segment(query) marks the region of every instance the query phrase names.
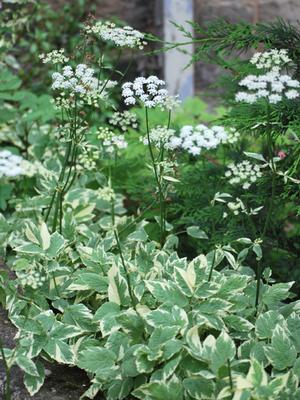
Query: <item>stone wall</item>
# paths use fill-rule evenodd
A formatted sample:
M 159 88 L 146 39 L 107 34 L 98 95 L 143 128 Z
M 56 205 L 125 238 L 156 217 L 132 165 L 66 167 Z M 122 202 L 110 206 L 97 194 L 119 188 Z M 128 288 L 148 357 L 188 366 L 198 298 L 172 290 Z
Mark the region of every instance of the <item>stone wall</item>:
M 253 22 L 260 21 L 269 21 L 281 17 L 295 23 L 300 19 L 300 0 L 194 0 L 194 7 L 195 21 L 200 24 L 216 18 L 224 18 L 233 22 L 244 20 Z M 126 22 L 130 25 L 142 31 L 153 33 L 162 37 L 162 24 L 163 0 L 86 0 L 87 11 L 92 8 L 96 9 L 96 16 L 100 18 L 105 18 L 116 17 Z M 132 70 L 132 74 L 154 73 L 162 76 L 163 72 L 163 61 L 161 56 L 143 57 L 137 56 L 135 65 Z M 199 63 L 195 66 L 195 74 L 196 90 L 200 91 L 206 88 L 214 82 L 219 72 L 217 68 Z M 72 0 L 42 0 L 51 2 L 54 7 L 64 3 L 72 2 Z M 180 0 L 184 3 L 187 0 Z
M 300 0 L 195 0 L 195 22 L 202 24 L 216 18 L 224 18 L 229 21 L 234 22 L 242 20 L 254 22 L 261 21 L 271 21 L 279 17 L 290 20 L 292 23 L 296 23 L 300 18 Z M 196 84 L 196 90 L 200 92 L 214 82 L 219 72 L 217 68 L 199 63 L 195 66 Z

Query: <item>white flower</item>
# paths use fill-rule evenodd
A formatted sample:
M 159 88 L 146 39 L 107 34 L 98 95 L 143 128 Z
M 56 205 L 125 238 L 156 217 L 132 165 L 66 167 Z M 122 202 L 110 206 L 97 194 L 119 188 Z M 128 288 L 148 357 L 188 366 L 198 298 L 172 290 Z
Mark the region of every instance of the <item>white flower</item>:
M 136 114 L 133 113 L 126 110 L 127 111 L 121 112 L 117 112 L 113 113 L 113 114 L 109 120 L 109 123 L 114 126 L 120 128 L 121 130 L 125 132 L 126 131 L 130 128 L 136 129 L 138 127 L 138 123 Z
M 108 94 L 107 90 L 115 86 L 117 82 L 111 81 L 100 81 L 94 76 L 96 72 L 85 64 L 78 64 L 75 69 L 68 65 L 64 66 L 62 69 L 62 73 L 56 72 L 52 74 L 52 89 L 60 93 L 56 98 L 56 107 L 63 106 L 67 108 L 70 107 L 70 102 L 65 98 L 68 96 L 73 97 L 77 94 L 81 101 L 88 103 L 86 104 L 97 106 L 99 101 L 106 98 Z
M 250 75 L 240 81 L 239 85 L 245 87 L 247 91 L 238 92 L 235 97 L 236 101 L 252 104 L 256 102 L 260 99 L 264 99 L 272 104 L 276 104 L 285 98 L 289 99 L 293 99 L 299 96 L 299 92 L 295 88 L 300 87 L 300 83 L 287 75 L 280 75 L 280 73 L 273 70 L 263 75 Z
M 257 69 L 263 69 L 270 70 L 275 72 L 279 72 L 282 67 L 292 61 L 288 56 L 288 53 L 286 49 L 273 49 L 263 52 L 258 52 L 254 54 L 250 61 L 254 65 L 255 65 Z
M 295 90 L 292 89 L 292 90 L 287 91 L 285 94 L 288 99 L 294 99 L 298 97 L 299 97 L 299 92 Z
M 49 63 L 54 64 L 52 65 L 59 64 L 63 64 L 69 61 L 69 58 L 64 55 L 65 50 L 63 49 L 59 49 L 61 50 L 54 50 L 48 53 L 44 54 L 40 54 L 39 57 L 42 61 L 44 64 Z
M 125 149 L 128 145 L 127 141 L 125 140 L 124 135 L 117 135 L 111 130 L 107 127 L 102 127 L 98 128 L 98 139 L 100 139 L 101 140 L 103 145 L 108 153 L 112 153 L 117 150 L 120 150 Z
M 163 147 L 169 150 L 173 149 L 173 146 L 169 144 L 171 139 L 174 137 L 175 131 L 176 130 L 170 129 L 169 129 L 165 126 L 158 126 L 155 128 L 151 129 L 149 133 L 150 143 L 159 148 Z M 148 145 L 148 138 L 149 137 L 145 136 L 140 138 L 141 141 L 146 145 Z
M 219 144 L 223 143 L 235 143 L 238 139 L 240 135 L 234 128 L 225 128 L 222 126 L 213 126 L 209 128 L 203 124 L 200 124 L 194 127 L 189 125 L 182 127 L 180 131 L 179 136 L 171 136 L 167 145 L 171 149 L 177 149 L 181 148 L 188 151 L 191 155 L 199 155 L 202 149 L 210 150 L 216 148 Z
M 86 33 L 94 34 L 100 38 L 104 41 L 110 41 L 119 47 L 123 47 L 136 48 L 143 49 L 147 43 L 144 39 L 144 34 L 136 30 L 129 26 L 122 27 L 118 27 L 113 23 L 108 21 L 104 22 L 102 21 L 98 21 L 92 26 L 86 26 L 85 29 Z
M 255 165 L 250 163 L 249 161 L 245 160 L 240 163 L 234 164 L 229 164 L 225 173 L 225 177 L 230 178 L 229 183 L 233 185 L 238 184 L 242 184 L 242 188 L 246 190 L 250 187 L 252 183 L 256 182 L 262 175 L 259 165 Z
M 176 96 L 172 98 L 168 95 L 168 91 L 164 89 L 165 83 L 164 81 L 155 76 L 149 76 L 148 78 L 140 77 L 136 78 L 133 82 L 127 82 L 122 85 L 122 95 L 124 98 L 124 103 L 127 105 L 134 105 L 138 101 L 142 103 L 145 107 L 152 108 L 159 106 L 168 110 L 174 107 L 178 104 L 178 100 Z

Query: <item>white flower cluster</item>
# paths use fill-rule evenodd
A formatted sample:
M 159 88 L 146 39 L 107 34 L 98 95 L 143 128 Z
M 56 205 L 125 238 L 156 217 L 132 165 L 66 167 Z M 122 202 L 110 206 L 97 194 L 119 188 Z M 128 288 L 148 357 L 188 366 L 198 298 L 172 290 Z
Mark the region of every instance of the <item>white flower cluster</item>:
M 240 133 L 234 128 L 228 128 L 227 130 L 226 128 L 227 137 L 226 141 L 224 143 L 234 144 L 234 143 L 238 142 L 238 141 L 240 137 Z
M 113 114 L 109 120 L 109 123 L 114 126 L 119 128 L 124 132 L 128 130 L 128 128 L 131 128 L 136 129 L 138 126 L 137 118 L 136 114 L 133 113 L 126 110 L 127 111 L 121 112 L 117 112 L 113 113 Z
M 248 90 L 237 93 L 235 98 L 237 102 L 245 102 L 251 104 L 255 103 L 260 99 L 264 99 L 272 104 L 276 104 L 284 99 L 294 99 L 300 96 L 299 95 L 300 81 L 293 79 L 288 75 L 280 73 L 281 68 L 292 60 L 288 57 L 287 50 L 283 49 L 280 50 L 275 49 L 268 51 L 254 54 L 250 61 L 258 70 L 263 69 L 267 71 L 262 75 L 247 75 L 238 85 L 243 86 Z
M 88 33 L 94 34 L 100 37 L 104 41 L 111 41 L 115 45 L 119 47 L 123 47 L 136 48 L 143 49 L 147 43 L 144 39 L 144 34 L 136 30 L 129 26 L 119 27 L 115 24 L 111 22 L 107 21 L 98 21 L 92 26 L 86 26 L 84 30 Z
M 97 137 L 101 140 L 103 145 L 108 153 L 112 153 L 117 150 L 121 150 L 127 148 L 128 144 L 126 140 L 124 139 L 124 135 L 117 135 L 107 127 L 101 127 L 99 128 L 98 129 L 98 133 Z
M 27 286 L 33 287 L 31 288 L 36 289 L 42 287 L 46 280 L 46 277 L 36 270 L 30 269 L 32 270 L 26 271 L 27 272 L 23 271 L 18 272 L 18 276 L 20 284 L 24 287 Z
M 100 158 L 100 154 L 98 149 L 93 146 L 87 146 L 89 145 L 83 146 L 84 152 L 78 156 L 78 163 L 81 168 L 87 171 L 92 171 L 97 169 L 97 162 Z
M 271 71 L 263 75 L 255 76 L 257 75 L 249 75 L 242 80 L 238 85 L 246 87 L 249 91 L 238 92 L 235 97 L 236 101 L 252 104 L 256 102 L 260 99 L 265 99 L 272 104 L 275 104 L 283 100 L 283 98 L 292 99 L 299 97 L 299 92 L 300 82 L 287 75 L 281 75 L 279 72 Z
M 43 53 L 39 55 L 39 57 L 42 61 L 44 64 L 49 63 L 56 65 L 54 64 L 63 64 L 69 61 L 69 58 L 64 55 L 64 49 L 59 49 L 61 50 L 54 50 L 50 52 L 45 54 Z
M 166 110 L 170 111 L 175 109 L 179 107 L 181 103 L 181 100 L 179 99 L 179 95 L 171 96 L 172 95 L 167 95 L 161 107 L 162 110 Z
M 194 127 L 188 125 L 181 128 L 179 136 L 175 136 L 171 137 L 167 146 L 171 149 L 177 149 L 181 148 L 187 151 L 191 154 L 195 156 L 200 154 L 202 149 L 210 150 L 215 148 L 221 143 L 226 143 L 228 136 L 224 127 L 220 126 L 214 126 L 210 128 L 202 124 L 200 124 Z
M 24 161 L 22 157 L 15 155 L 8 150 L 4 150 L 0 151 L 0 178 L 5 177 L 9 178 L 18 176 L 22 175 L 26 172 L 25 171 L 22 165 Z
M 228 169 L 225 173 L 225 177 L 229 178 L 229 183 L 233 185 L 236 184 L 242 184 L 243 189 L 248 189 L 252 183 L 256 182 L 258 178 L 262 176 L 261 168 L 257 165 L 252 164 L 246 160 L 240 163 L 236 164 L 229 164 Z
M 103 84 L 94 76 L 95 72 L 94 69 L 90 68 L 85 64 L 78 64 L 75 69 L 67 65 L 62 68 L 62 73 L 56 72 L 52 74 L 52 89 L 62 92 L 63 97 L 67 106 L 68 100 L 64 98 L 66 93 L 72 96 L 78 95 L 78 96 L 89 104 L 97 105 L 98 100 L 105 98 L 106 94 L 103 90 Z M 108 81 L 105 88 L 108 89 L 115 86 L 116 82 L 112 81 Z
M 122 85 L 122 95 L 124 98 L 124 103 L 127 105 L 135 105 L 138 100 L 146 107 L 151 108 L 158 106 L 164 106 L 166 102 L 168 95 L 168 91 L 164 88 L 166 83 L 155 76 L 149 76 L 148 78 L 140 77 L 136 78 L 133 82 L 127 82 Z
M 99 188 L 98 191 L 98 195 L 102 200 L 109 201 L 109 202 L 115 199 L 115 193 L 114 191 L 111 187 L 107 186 L 108 187 Z
M 288 53 L 286 49 L 273 49 L 263 52 L 258 52 L 254 54 L 250 61 L 254 65 L 255 65 L 257 69 L 262 69 L 271 70 L 275 72 L 279 72 L 282 67 L 292 61 L 288 56 Z
M 171 138 L 173 138 L 175 133 L 175 130 L 171 129 L 169 129 L 165 126 L 158 126 L 155 128 L 151 129 L 149 133 L 150 143 L 154 145 L 154 146 L 158 148 L 163 147 L 167 149 L 173 149 L 169 146 Z M 148 145 L 148 136 L 144 136 L 139 139 L 146 145 Z

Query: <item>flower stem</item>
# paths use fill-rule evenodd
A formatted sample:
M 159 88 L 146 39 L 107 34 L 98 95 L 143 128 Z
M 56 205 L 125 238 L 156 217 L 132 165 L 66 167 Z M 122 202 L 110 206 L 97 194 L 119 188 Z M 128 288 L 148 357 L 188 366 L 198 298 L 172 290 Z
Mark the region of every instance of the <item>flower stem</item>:
M 273 142 L 272 133 L 271 118 L 270 105 L 268 102 L 267 107 L 267 144 L 269 156 L 269 160 L 271 164 L 272 175 L 271 188 L 271 198 L 270 198 L 268 210 L 261 237 L 262 240 L 264 240 L 269 226 L 273 209 L 275 194 L 275 177 L 276 179 L 275 167 L 273 157 Z M 256 311 L 258 310 L 260 294 L 261 282 L 261 278 L 263 270 L 260 260 L 258 263 L 256 277 L 257 281 L 256 296 L 255 303 Z
M 146 124 L 147 138 L 149 151 L 153 167 L 155 178 L 157 184 L 157 188 L 159 193 L 160 213 L 160 232 L 161 230 L 160 241 L 161 245 L 163 245 L 164 240 L 165 236 L 165 232 L 164 225 L 165 227 L 164 218 L 164 199 L 163 192 L 160 180 L 154 155 L 151 143 L 150 135 L 149 122 L 148 108 L 146 106 L 145 110 L 146 120 Z
M 113 231 L 114 229 L 114 234 L 117 244 L 117 245 L 120 255 L 121 260 L 125 275 L 128 287 L 129 294 L 131 301 L 132 306 L 135 310 L 136 308 L 136 304 L 134 296 L 131 285 L 130 279 L 129 272 L 126 265 L 122 250 L 119 239 L 117 230 L 116 230 L 114 226 Z
M 208 278 L 208 282 L 210 282 L 212 277 L 212 275 L 214 268 L 216 256 L 216 251 L 217 251 L 215 248 L 214 252 L 211 266 Z

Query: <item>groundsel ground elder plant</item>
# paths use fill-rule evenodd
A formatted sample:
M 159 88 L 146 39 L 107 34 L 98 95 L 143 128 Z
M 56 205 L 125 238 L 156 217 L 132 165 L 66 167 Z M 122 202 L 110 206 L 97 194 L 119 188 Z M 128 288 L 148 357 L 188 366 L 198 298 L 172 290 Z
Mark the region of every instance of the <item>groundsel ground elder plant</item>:
M 297 396 L 299 373 L 296 360 L 300 349 L 297 339 L 297 331 L 300 321 L 298 301 L 287 305 L 281 302 L 290 297 L 289 290 L 292 284 L 270 284 L 270 272 L 266 273 L 262 291 L 259 317 L 256 319 L 255 298 L 256 283 L 252 270 L 245 265 L 247 251 L 258 251 L 259 244 L 245 238 L 239 240 L 236 246 L 243 246 L 239 253 L 231 246 L 220 247 L 205 256 L 201 255 L 190 262 L 181 258 L 167 246 L 162 250 L 157 249 L 157 243 L 148 241 L 141 226 L 124 240 L 123 256 L 131 278 L 128 282 L 120 256 L 107 247 L 108 242 L 91 247 L 87 238 L 76 245 L 76 252 L 70 257 L 82 267 L 72 272 L 72 267 L 66 267 L 66 241 L 56 232 L 50 235 L 45 225 L 38 226 L 30 225 L 26 232 L 27 239 L 15 250 L 19 256 L 16 267 L 19 278 L 7 287 L 1 275 L 1 286 L 7 293 L 6 304 L 11 319 L 19 330 L 17 347 L 13 350 L 3 349 L 9 367 L 16 363 L 25 371 L 24 382 L 31 394 L 36 393 L 44 382 L 44 367 L 40 360 L 45 358 L 69 365 L 76 365 L 87 371 L 93 384 L 81 398 L 94 398 L 100 390 L 109 400 L 123 399 L 130 395 L 140 399 L 190 399 L 241 398 L 279 399 Z M 46 279 L 24 280 L 20 272 L 25 263 L 32 263 L 32 256 L 39 265 L 48 260 L 48 267 L 43 273 Z M 54 269 L 59 281 L 59 297 L 55 295 L 48 269 Z M 222 271 L 215 270 L 222 263 Z

